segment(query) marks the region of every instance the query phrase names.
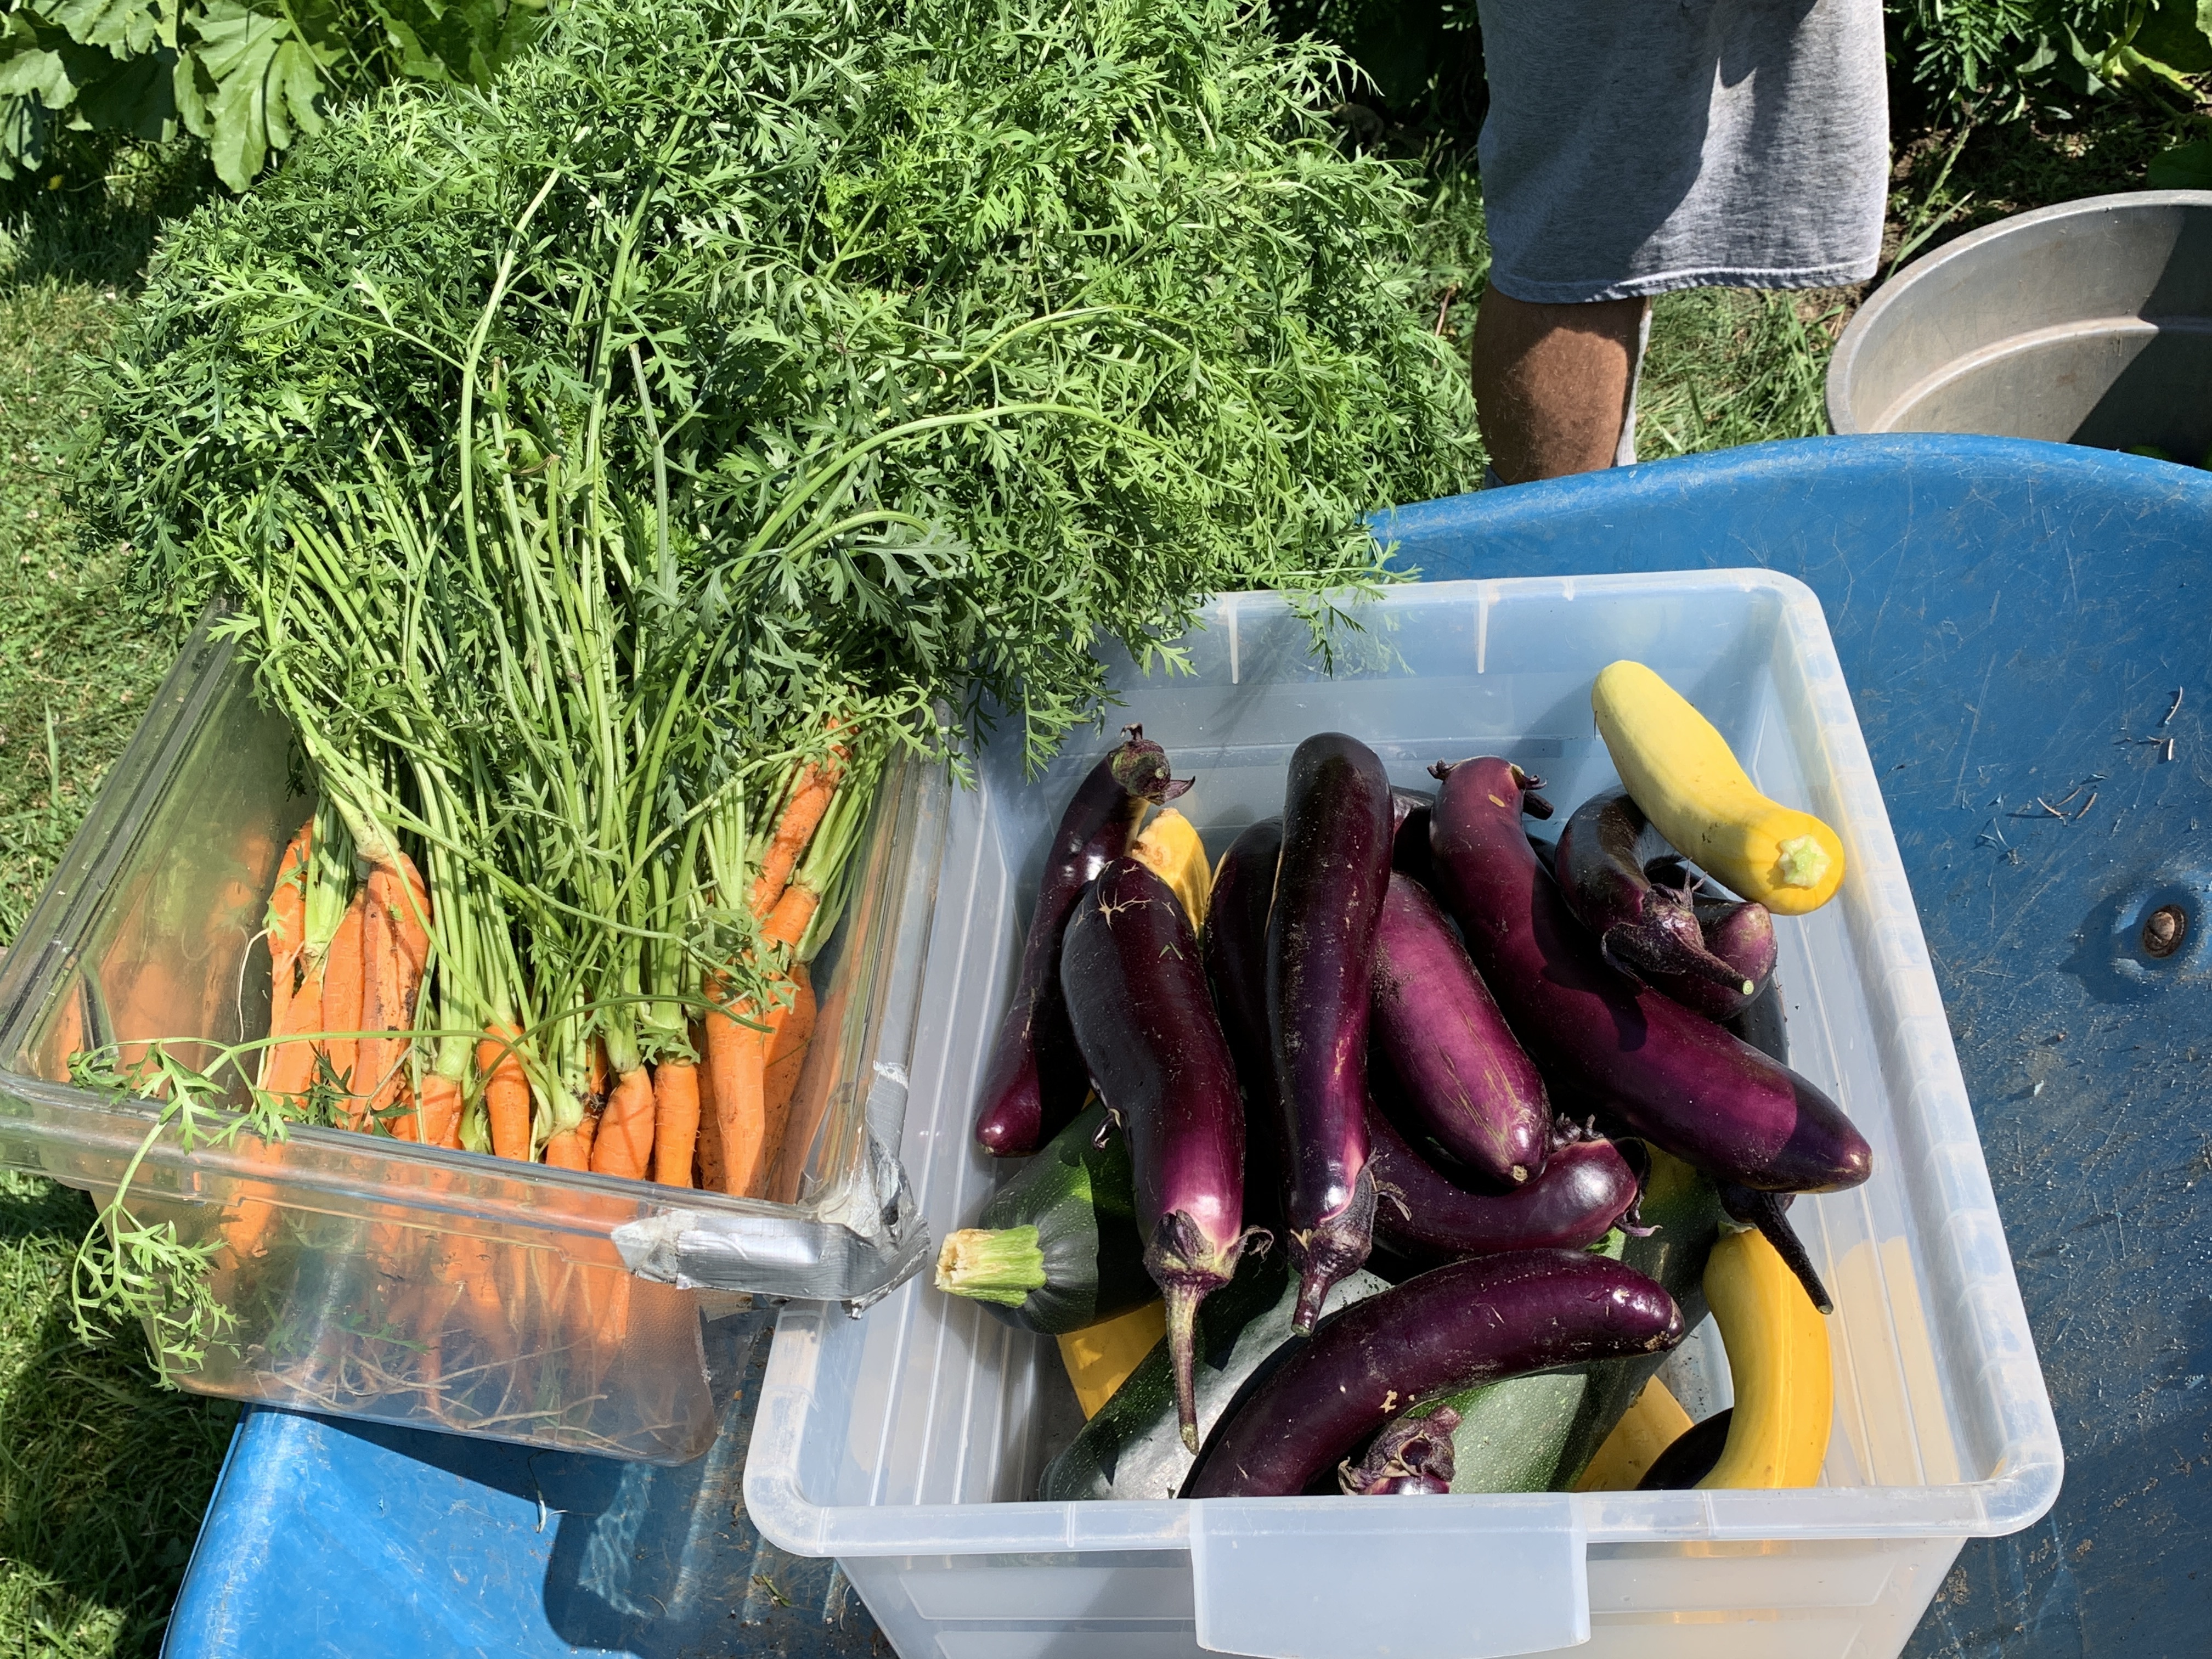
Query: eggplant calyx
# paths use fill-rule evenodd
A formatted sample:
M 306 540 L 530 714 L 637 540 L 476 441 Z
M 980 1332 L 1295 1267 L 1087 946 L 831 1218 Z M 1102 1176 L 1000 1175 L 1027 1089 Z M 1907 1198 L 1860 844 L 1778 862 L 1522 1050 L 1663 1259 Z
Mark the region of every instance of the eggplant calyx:
M 1833 1314 L 1833 1304 L 1803 1245 L 1785 1217 L 1794 1194 L 1756 1190 L 1732 1183 L 1723 1183 L 1719 1190 L 1723 1212 L 1740 1226 L 1753 1228 L 1762 1234 L 1801 1283 L 1814 1309 L 1824 1316 Z
M 1460 1414 L 1448 1405 L 1440 1405 L 1425 1416 L 1403 1415 L 1381 1431 L 1357 1465 L 1347 1459 L 1339 1464 L 1339 1485 L 1343 1492 L 1352 1496 L 1448 1492 L 1455 1471 L 1455 1445 L 1451 1437 L 1461 1423 Z
M 1328 1291 L 1336 1282 L 1364 1266 L 1371 1250 L 1373 1224 L 1377 1204 L 1376 1183 L 1371 1170 L 1363 1166 L 1345 1206 L 1310 1231 L 1291 1232 L 1288 1240 L 1291 1261 L 1301 1279 L 1291 1324 L 1297 1335 L 1310 1335 L 1320 1318 Z
M 1693 911 L 1668 904 L 1640 926 L 1620 925 L 1609 929 L 1601 939 L 1601 952 L 1610 965 L 1642 982 L 1662 975 L 1680 974 L 1706 981 L 1747 997 L 1756 993 L 1757 985 L 1705 947 Z
M 1181 1437 L 1186 1448 L 1194 1455 L 1199 1449 L 1194 1391 L 1195 1314 L 1203 1297 L 1231 1281 L 1238 1259 L 1255 1233 L 1264 1241 L 1272 1238 L 1263 1229 L 1250 1229 L 1223 1245 L 1210 1238 L 1197 1220 L 1186 1211 L 1176 1210 L 1161 1216 L 1144 1256 L 1146 1268 L 1162 1290 Z
M 1020 1308 L 1031 1292 L 1046 1285 L 1047 1275 L 1036 1226 L 1028 1224 L 1006 1230 L 965 1229 L 947 1235 L 934 1270 L 936 1288 L 947 1293 Z
M 1123 729 L 1124 742 L 1109 756 L 1109 770 L 1115 782 L 1127 795 L 1156 805 L 1179 797 L 1192 787 L 1194 779 L 1175 780 L 1169 776 L 1170 761 L 1164 747 L 1143 737 L 1141 725 L 1133 725 Z

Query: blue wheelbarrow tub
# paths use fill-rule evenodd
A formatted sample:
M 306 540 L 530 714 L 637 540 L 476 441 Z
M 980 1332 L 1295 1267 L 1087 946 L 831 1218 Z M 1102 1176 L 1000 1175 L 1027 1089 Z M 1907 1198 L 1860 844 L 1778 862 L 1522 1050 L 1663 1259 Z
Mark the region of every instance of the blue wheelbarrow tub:
M 2051 1515 L 2020 1536 L 1969 1543 L 1908 1650 L 1931 1659 L 2070 1659 L 2088 1650 L 2151 1656 L 2200 1651 L 2212 1604 L 2212 1322 L 2202 1240 L 2212 1229 L 2212 1156 L 2201 1106 L 2212 1033 L 2212 951 L 2147 971 L 2132 944 L 2145 905 L 2212 899 L 2212 475 L 2136 457 L 2005 439 L 1900 434 L 1777 443 L 1408 507 L 1377 518 L 1397 563 L 1433 579 L 1763 565 L 1799 577 L 1820 593 L 1858 706 L 1942 984 L 2069 1461 L 2066 1485 Z M 238 1431 L 169 1627 L 169 1656 L 640 1655 L 744 1650 L 860 1655 L 875 1632 L 830 1564 L 781 1557 L 744 1523 L 739 1498 L 757 1315 L 722 1327 L 717 1376 L 733 1390 L 714 1451 L 686 1469 L 658 1469 L 265 1410 L 248 1412 Z

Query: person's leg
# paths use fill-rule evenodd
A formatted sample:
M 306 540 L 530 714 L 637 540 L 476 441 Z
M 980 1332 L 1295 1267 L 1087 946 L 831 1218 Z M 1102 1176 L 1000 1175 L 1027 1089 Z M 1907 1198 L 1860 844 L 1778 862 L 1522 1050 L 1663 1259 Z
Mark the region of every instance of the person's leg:
M 1540 304 L 1515 300 L 1492 285 L 1481 300 L 1472 343 L 1472 372 L 1480 427 L 1494 471 L 1509 485 L 1613 466 L 1627 419 L 1647 299 L 1635 298 L 1567 304 Z

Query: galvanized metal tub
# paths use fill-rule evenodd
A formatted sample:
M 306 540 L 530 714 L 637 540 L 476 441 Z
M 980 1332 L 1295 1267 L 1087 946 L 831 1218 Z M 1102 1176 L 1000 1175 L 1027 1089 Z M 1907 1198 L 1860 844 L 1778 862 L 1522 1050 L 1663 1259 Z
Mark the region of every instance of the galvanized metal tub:
M 1832 357 L 1826 385 L 1830 423 L 1838 434 L 1910 431 L 1981 433 L 2124 449 L 2150 445 L 2173 459 L 2202 464 L 2212 450 L 2212 191 L 2160 191 L 2096 197 L 2023 214 L 1964 236 L 1913 264 L 1875 294 L 1851 320 Z

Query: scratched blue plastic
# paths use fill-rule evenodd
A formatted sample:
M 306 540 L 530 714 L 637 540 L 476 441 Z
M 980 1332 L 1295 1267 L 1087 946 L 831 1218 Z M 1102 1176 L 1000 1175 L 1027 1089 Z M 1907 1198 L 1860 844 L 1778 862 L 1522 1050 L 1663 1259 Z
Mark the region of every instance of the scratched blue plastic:
M 2066 1486 L 2048 1517 L 2019 1537 L 1969 1542 L 1908 1650 L 1917 1659 L 2149 1659 L 2212 1651 L 2212 1123 L 2202 1105 L 2212 1042 L 2212 981 L 2195 951 L 2144 958 L 2138 916 L 2212 885 L 2212 477 L 2145 459 L 1996 439 L 1904 435 L 1778 444 L 1407 508 L 1389 521 L 1401 561 L 1435 578 L 1769 565 L 1819 592 L 1856 701 L 1937 970 L 2068 1456 Z M 655 1492 L 624 1494 L 623 1469 L 595 1461 L 261 1411 L 242 1424 L 171 1628 L 169 1655 L 387 1656 L 867 1652 L 872 1626 L 825 1564 L 779 1557 L 734 1512 L 750 1392 L 742 1389 L 714 1460 L 685 1470 L 645 1470 Z

